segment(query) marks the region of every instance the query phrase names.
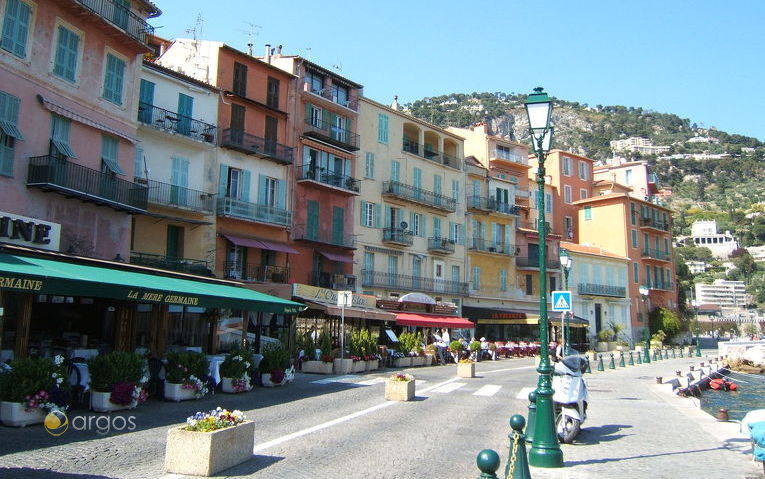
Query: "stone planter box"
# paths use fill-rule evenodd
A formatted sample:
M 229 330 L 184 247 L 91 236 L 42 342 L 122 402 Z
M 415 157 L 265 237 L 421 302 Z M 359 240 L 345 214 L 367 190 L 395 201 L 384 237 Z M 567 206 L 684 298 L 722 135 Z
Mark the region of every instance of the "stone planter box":
M 109 412 L 121 410 L 130 409 L 130 405 L 121 405 L 110 402 L 111 392 L 103 392 L 91 391 L 90 396 L 90 409 L 96 412 Z
M 168 430 L 164 468 L 166 472 L 181 474 L 208 476 L 212 475 L 246 461 L 253 456 L 255 423 L 251 421 L 245 421 L 236 426 L 212 432 L 203 432 L 185 431 L 181 427 Z
M 333 362 L 313 361 L 305 361 L 302 365 L 302 372 L 307 373 L 321 374 L 325 374 L 329 375 L 333 374 Z
M 196 393 L 195 389 L 186 389 L 182 387 L 183 385 L 179 383 L 172 383 L 164 382 L 164 396 L 166 400 L 171 401 L 179 402 L 180 401 L 196 399 Z
M 432 354 L 426 354 L 424 357 L 424 366 L 431 366 L 434 362 L 434 355 Z
M 412 365 L 412 358 L 408 357 L 404 357 L 402 358 L 395 358 L 393 361 L 393 366 L 396 367 L 411 367 Z
M 223 377 L 221 381 L 221 388 L 222 392 L 229 393 L 237 393 L 251 391 L 252 387 L 250 383 L 249 377 L 244 377 L 245 383 L 245 390 L 241 391 L 236 391 L 233 386 L 234 378 Z
M 350 359 L 335 359 L 333 369 L 334 374 L 348 374 L 351 372 L 353 365 L 353 361 Z
M 365 362 L 366 364 L 366 371 L 370 371 L 377 370 L 379 367 L 379 360 L 375 359 L 373 360 L 369 360 Z
M 596 345 L 596 351 L 599 352 L 605 352 L 609 351 L 607 342 L 597 342 Z
M 29 412 L 25 411 L 25 403 L 9 402 L 4 401 L 0 403 L 0 420 L 5 426 L 19 427 L 23 427 L 27 425 L 43 423 L 46 415 L 44 411 L 38 408 L 33 409 Z
M 475 377 L 475 363 L 457 363 L 457 376 L 461 378 L 471 378 Z
M 407 381 L 394 381 L 389 379 L 386 383 L 385 392 L 385 399 L 395 401 L 409 401 L 415 396 L 415 380 Z
M 356 373 L 360 372 L 364 372 L 366 369 L 366 361 L 361 360 L 363 361 L 353 361 L 352 365 L 351 372 Z
M 424 357 L 416 356 L 412 357 L 411 358 L 412 367 L 416 367 L 423 366 L 424 364 Z
M 279 383 L 275 383 L 271 381 L 271 373 L 262 373 L 261 376 L 261 383 L 263 387 L 275 387 L 282 386 L 288 383 L 288 381 L 285 374 L 284 379 Z

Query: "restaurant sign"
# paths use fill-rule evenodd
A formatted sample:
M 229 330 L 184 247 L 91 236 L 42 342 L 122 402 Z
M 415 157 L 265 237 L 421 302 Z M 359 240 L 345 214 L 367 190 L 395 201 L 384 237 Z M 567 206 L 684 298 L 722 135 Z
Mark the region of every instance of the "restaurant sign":
M 330 289 L 295 283 L 293 286 L 293 292 L 291 296 L 333 306 L 337 306 L 337 291 Z M 376 297 L 370 295 L 352 294 L 352 306 L 355 307 L 369 308 L 374 309 L 376 306 Z
M 0 242 L 2 242 L 54 251 L 59 251 L 60 238 L 61 228 L 60 224 L 45 221 L 34 218 L 17 215 L 0 211 Z
M 143 292 L 135 290 L 129 290 L 126 299 L 136 301 L 150 303 L 156 303 L 176 305 L 197 306 L 200 304 L 199 297 L 174 294 L 166 294 L 159 292 Z

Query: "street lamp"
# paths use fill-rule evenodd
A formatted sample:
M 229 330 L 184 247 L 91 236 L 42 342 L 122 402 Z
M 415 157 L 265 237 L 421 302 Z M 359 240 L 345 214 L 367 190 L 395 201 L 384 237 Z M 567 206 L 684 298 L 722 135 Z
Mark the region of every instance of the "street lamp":
M 560 249 L 559 254 L 560 263 L 564 273 L 564 290 L 568 290 L 569 287 L 568 282 L 570 269 L 574 263 L 572 258 L 565 249 Z M 568 355 L 570 348 L 570 337 L 569 320 L 570 312 L 568 311 L 564 313 L 563 337 L 564 343 L 564 355 Z
M 545 157 L 551 146 L 553 131 L 551 124 L 552 101 L 540 86 L 529 95 L 525 105 L 528 118 L 532 149 L 536 154 L 538 161 L 537 179 L 538 189 L 537 201 L 538 217 L 539 283 L 540 308 L 539 321 L 540 347 L 540 362 L 537 370 L 539 374 L 536 392 L 537 396 L 537 411 L 533 443 L 528 456 L 530 465 L 540 467 L 563 467 L 563 456 L 558 441 L 555 428 L 555 413 L 552 398 L 553 394 L 552 383 L 552 368 L 549 357 L 548 332 L 546 268 L 546 231 L 544 201 L 545 170 L 544 165 Z
M 651 363 L 650 352 L 650 339 L 649 324 L 646 324 L 644 331 L 644 339 L 645 343 L 644 350 L 643 363 Z M 639 288 L 639 292 L 643 304 L 643 308 L 646 314 L 645 321 L 648 322 L 647 313 L 646 301 L 649 291 L 647 287 L 641 285 Z

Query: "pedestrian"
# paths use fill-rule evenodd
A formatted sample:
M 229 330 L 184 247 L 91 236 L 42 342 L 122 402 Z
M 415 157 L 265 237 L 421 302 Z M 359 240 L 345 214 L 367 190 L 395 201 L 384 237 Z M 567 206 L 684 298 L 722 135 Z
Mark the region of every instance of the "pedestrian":
M 442 339 L 448 346 L 450 343 L 450 337 L 448 329 L 444 328 L 442 334 Z

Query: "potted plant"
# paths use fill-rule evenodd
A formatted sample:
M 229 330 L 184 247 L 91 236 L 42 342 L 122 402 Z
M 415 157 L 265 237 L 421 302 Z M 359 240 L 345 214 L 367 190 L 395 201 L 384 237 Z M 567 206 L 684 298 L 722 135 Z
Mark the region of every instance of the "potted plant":
M 624 331 L 624 327 L 621 323 L 617 323 L 613 322 L 609 322 L 609 328 L 612 332 L 612 336 L 609 340 L 608 344 L 609 352 L 617 349 L 620 334 Z
M 7 426 L 21 427 L 31 424 L 43 423 L 47 414 L 53 411 L 66 411 L 69 398 L 68 383 L 64 379 L 66 375 L 66 366 L 62 356 L 56 356 L 53 360 L 46 358 L 20 358 L 13 360 L 9 363 L 10 369 L 0 373 L 0 421 Z
M 471 358 L 475 361 L 479 361 L 480 359 L 480 355 L 479 357 L 481 346 L 481 345 L 480 341 L 471 341 L 468 346 L 471 353 Z
M 379 368 L 379 363 L 380 357 L 378 351 L 377 342 L 375 338 L 369 330 L 364 330 L 363 336 L 364 338 L 364 347 L 366 366 L 366 370 L 369 371 L 375 370 Z
M 308 344 L 309 351 L 312 351 L 315 355 L 316 350 L 320 348 L 320 356 L 315 360 L 304 361 L 302 365 L 302 371 L 306 373 L 331 374 L 333 373 L 334 356 L 332 355 L 330 335 L 324 330 L 319 337 L 319 344 L 317 345 L 311 340 Z M 308 357 L 314 357 L 311 353 Z
M 412 367 L 412 358 L 402 352 L 397 351 L 390 356 L 393 358 L 393 367 Z
M 598 341 L 596 347 L 596 351 L 601 352 L 606 352 L 610 350 L 608 342 L 613 336 L 613 331 L 607 328 L 598 332 L 597 335 Z
M 206 379 L 209 373 L 209 363 L 204 354 L 191 351 L 175 351 L 167 353 L 166 375 L 164 389 L 165 399 L 172 401 L 180 401 L 200 398 L 209 392 Z
M 461 378 L 471 378 L 475 377 L 475 362 L 470 359 L 461 359 L 457 365 L 457 376 Z
M 430 366 L 433 364 L 435 356 L 436 356 L 436 348 L 435 344 L 430 344 L 425 347 L 424 352 L 425 358 L 425 366 Z
M 402 373 L 398 373 L 389 377 L 386 382 L 385 391 L 385 400 L 402 401 L 409 401 L 414 397 L 415 391 L 415 378 L 411 375 Z
M 279 386 L 289 383 L 294 377 L 294 367 L 290 367 L 290 359 L 289 352 L 278 343 L 270 343 L 263 348 L 263 355 L 259 367 L 261 374 L 262 386 L 269 387 Z
M 219 408 L 208 412 L 199 412 L 188 418 L 184 426 L 173 428 L 168 431 L 164 468 L 166 472 L 190 475 L 208 476 L 246 461 L 251 458 L 253 454 L 255 423 L 246 419 L 243 413 L 237 410 L 231 411 Z
M 456 364 L 459 361 L 463 346 L 460 340 L 453 340 L 449 345 L 449 349 L 453 358 Z
M 136 353 L 120 351 L 115 351 L 110 353 L 96 356 L 88 360 L 88 368 L 90 376 L 90 406 L 92 410 L 99 412 L 107 412 L 125 409 L 132 409 L 145 400 L 148 394 L 144 386 L 148 381 L 148 367 L 144 358 Z
M 366 362 L 364 358 L 365 348 L 364 344 L 365 338 L 362 333 L 366 330 L 356 330 L 351 333 L 350 350 L 350 358 L 353 362 L 351 369 L 352 373 L 363 372 L 366 370 Z
M 250 377 L 254 369 L 254 359 L 251 351 L 244 349 L 242 350 L 235 350 L 228 354 L 220 365 L 221 383 L 221 388 L 223 392 L 232 393 L 246 392 L 252 389 L 250 382 Z

